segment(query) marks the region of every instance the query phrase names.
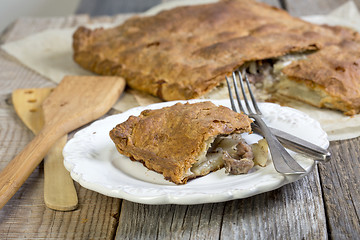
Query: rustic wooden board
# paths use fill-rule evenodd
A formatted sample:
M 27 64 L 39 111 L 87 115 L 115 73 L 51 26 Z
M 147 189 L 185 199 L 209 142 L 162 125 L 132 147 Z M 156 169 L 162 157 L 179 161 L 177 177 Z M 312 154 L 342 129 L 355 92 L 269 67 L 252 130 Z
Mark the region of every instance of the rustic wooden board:
M 136 13 L 143 12 L 154 6 L 164 1 L 160 0 L 148 0 L 144 1 L 142 0 L 120 1 L 114 1 L 92 0 L 87 0 L 85 1 L 81 1 L 79 6 L 76 12 L 79 14 L 83 14 L 85 13 L 91 16 L 116 15 L 122 13 Z
M 322 239 L 326 239 L 327 233 L 325 216 L 320 184 L 317 171 L 301 180 L 276 190 L 245 199 L 230 201 L 222 203 L 191 205 L 146 205 L 123 201 L 116 239 L 122 239 L 126 238 L 133 239 L 217 239 L 221 238 L 228 239 Z
M 287 11 L 292 15 L 295 16 L 303 16 L 312 15 L 327 14 L 336 8 L 347 2 L 347 0 L 303 0 L 299 1 L 287 0 L 283 0 L 285 6 Z M 354 1 L 359 8 L 360 5 L 360 0 L 354 0 Z
M 114 15 L 122 13 L 138 13 L 143 12 L 161 3 L 167 2 L 171 2 L 173 0 L 149 0 L 145 1 L 139 0 L 127 0 L 123 1 L 103 0 L 82 0 L 79 5 L 76 11 L 77 14 L 88 14 L 93 17 L 97 16 L 110 15 Z M 271 5 L 278 7 L 282 7 L 278 0 L 259 0 L 262 2 L 266 2 Z
M 336 141 L 330 145 L 333 156 L 331 163 L 320 165 L 313 173 L 301 180 L 273 191 L 249 198 L 219 203 L 183 206 L 179 205 L 147 205 L 134 203 L 104 196 L 86 189 L 76 184 L 79 197 L 79 208 L 71 212 L 58 212 L 47 209 L 43 201 L 43 166 L 40 165 L 6 206 L 0 210 L 0 239 L 48 238 L 71 239 L 113 239 L 116 234 L 116 239 L 261 239 L 328 239 L 354 239 L 360 235 L 359 216 L 359 187 L 360 153 L 358 149 L 360 138 L 344 141 Z M 54 86 L 54 84 L 23 66 L 0 50 L 0 133 L 1 144 L 0 153 L 0 170 L 32 139 L 33 135 L 16 116 L 10 101 L 10 94 L 14 88 L 41 87 Z M 90 21 L 89 16 L 81 15 L 76 17 L 44 18 L 25 18 L 17 21 L 0 36 L 0 43 L 15 40 L 45 29 L 75 26 Z M 327 13 L 346 0 L 288 1 L 266 0 L 265 2 L 278 7 L 285 6 L 291 14 L 298 16 Z M 112 12 L 121 12 L 114 7 L 127 3 L 133 9 L 143 6 L 141 1 L 125 1 L 113 4 Z M 118 17 L 95 18 L 94 21 L 112 21 Z M 101 15 L 106 13 L 93 10 L 92 14 Z M 105 6 L 113 0 L 101 1 Z M 89 1 L 96 2 L 96 0 L 83 0 L 83 2 Z M 355 0 L 358 7 L 360 0 Z M 109 8 L 102 6 L 107 12 Z
M 360 138 L 343 141 L 336 141 L 331 143 L 331 151 L 333 156 L 332 161 L 327 164 L 320 165 L 320 174 L 322 185 L 330 236 L 334 239 L 354 239 L 360 236 L 360 161 L 360 152 L 359 148 L 360 144 Z

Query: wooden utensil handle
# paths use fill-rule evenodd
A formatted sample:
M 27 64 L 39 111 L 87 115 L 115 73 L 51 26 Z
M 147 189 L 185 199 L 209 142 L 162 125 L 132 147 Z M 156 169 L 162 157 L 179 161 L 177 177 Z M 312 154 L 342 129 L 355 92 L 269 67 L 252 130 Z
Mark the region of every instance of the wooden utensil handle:
M 42 160 L 45 156 L 50 148 L 58 138 L 52 128 L 44 128 L 15 158 L 11 160 L 9 164 L 1 171 L 0 176 L 0 209 L 6 204 L 22 185 Z
M 72 179 L 69 171 L 67 171 L 63 163 L 64 159 L 62 153 L 64 147 L 67 141 L 67 135 L 60 137 L 48 152 L 44 160 L 44 201 L 47 207 L 55 210 L 62 211 L 68 211 L 76 209 L 78 204 L 78 199 L 76 190 Z

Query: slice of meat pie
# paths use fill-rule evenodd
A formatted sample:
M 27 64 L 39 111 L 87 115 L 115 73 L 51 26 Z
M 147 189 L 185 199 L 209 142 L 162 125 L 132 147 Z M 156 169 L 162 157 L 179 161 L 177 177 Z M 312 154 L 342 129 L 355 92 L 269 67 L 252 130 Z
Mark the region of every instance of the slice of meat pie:
M 338 45 L 329 45 L 318 51 L 307 56 L 306 58 L 293 61 L 282 70 L 279 76 L 279 82 L 275 85 L 276 93 L 279 97 L 286 97 L 302 101 L 317 107 L 335 109 L 342 111 L 347 115 L 352 115 L 360 113 L 360 43 L 352 41 L 345 41 Z
M 352 115 L 360 113 L 360 42 L 345 40 L 343 42 L 333 45 L 328 45 L 317 51 L 299 54 L 293 54 L 274 59 L 269 59 L 258 61 L 248 62 L 242 66 L 242 71 L 247 72 L 249 79 L 258 89 L 267 91 L 267 94 L 257 94 L 262 96 L 267 96 L 268 100 L 279 102 L 286 105 L 289 99 L 298 100 L 317 107 L 333 109 L 342 111 L 345 115 Z
M 177 184 L 184 184 L 190 179 L 205 175 L 211 172 L 224 167 L 224 161 L 233 161 L 232 173 L 238 174 L 247 172 L 253 166 L 251 148 L 245 142 L 241 140 L 241 133 L 247 132 L 251 132 L 251 120 L 245 115 L 234 112 L 228 108 L 221 106 L 217 106 L 210 102 L 200 102 L 192 104 L 187 103 L 183 104 L 179 103 L 172 106 L 156 110 L 145 110 L 138 117 L 134 116 L 130 116 L 128 120 L 118 125 L 110 131 L 110 137 L 114 142 L 119 152 L 129 157 L 133 160 L 142 162 L 147 168 L 163 174 L 165 178 Z

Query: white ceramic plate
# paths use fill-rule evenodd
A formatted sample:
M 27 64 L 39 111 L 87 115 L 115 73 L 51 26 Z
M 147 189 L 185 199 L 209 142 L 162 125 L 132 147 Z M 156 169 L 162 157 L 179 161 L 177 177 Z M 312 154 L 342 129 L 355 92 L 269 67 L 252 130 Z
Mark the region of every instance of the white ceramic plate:
M 314 161 L 294 152 L 290 152 L 307 172 L 302 175 L 283 175 L 276 172 L 271 161 L 264 167 L 255 167 L 250 173 L 243 175 L 226 175 L 224 169 L 209 174 L 203 177 L 191 180 L 185 185 L 176 185 L 165 180 L 162 175 L 147 169 L 140 163 L 132 161 L 128 158 L 118 153 L 109 135 L 109 131 L 118 124 L 127 120 L 130 115 L 138 115 L 145 109 L 157 109 L 175 104 L 177 102 L 166 102 L 135 108 L 121 114 L 111 116 L 95 122 L 89 126 L 77 132 L 72 139 L 68 141 L 63 151 L 65 167 L 71 172 L 72 178 L 84 187 L 108 196 L 126 199 L 135 202 L 149 204 L 196 204 L 225 201 L 233 199 L 244 198 L 275 189 L 301 178 L 311 171 L 315 165 Z M 260 107 L 264 115 L 264 119 L 270 126 L 278 128 L 309 141 L 322 147 L 327 148 L 329 144 L 326 133 L 322 130 L 319 123 L 300 111 L 270 103 L 261 103 Z M 246 141 L 250 143 L 257 141 L 261 137 L 255 134 L 250 135 L 245 134 Z M 215 104 L 229 107 L 229 100 L 216 100 Z M 192 100 L 191 102 L 197 102 L 202 100 Z

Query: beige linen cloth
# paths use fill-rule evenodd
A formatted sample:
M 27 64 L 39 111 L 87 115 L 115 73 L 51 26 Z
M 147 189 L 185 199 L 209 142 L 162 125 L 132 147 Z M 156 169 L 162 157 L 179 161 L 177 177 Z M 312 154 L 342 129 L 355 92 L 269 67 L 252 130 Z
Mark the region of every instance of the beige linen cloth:
M 1 46 L 2 49 L 20 61 L 24 65 L 49 79 L 55 83 L 59 83 L 65 75 L 94 75 L 90 72 L 83 69 L 74 62 L 72 58 L 72 35 L 76 28 L 68 28 L 64 29 L 58 29 L 46 30 L 42 32 L 28 36 L 20 40 L 7 43 Z M 344 116 L 342 113 L 324 109 L 319 109 L 299 103 L 293 103 L 291 106 L 306 113 L 315 119 L 319 121 L 323 129 L 327 132 L 329 140 L 340 140 L 352 138 L 360 136 L 360 114 L 352 117 Z M 356 6 L 351 0 L 325 16 L 307 16 L 303 18 L 308 21 L 321 24 L 340 25 L 351 27 L 359 31 L 360 15 Z M 138 106 L 143 106 L 161 101 L 156 98 L 130 89 L 125 92 L 114 106 L 116 110 L 123 111 Z M 146 15 L 152 15 L 159 11 L 181 5 L 189 4 L 189 1 L 170 1 L 155 7 L 144 13 Z M 131 15 L 127 14 L 122 17 L 117 17 L 116 22 L 112 24 L 89 25 L 87 26 L 93 28 L 100 27 L 109 27 L 120 24 Z M 204 97 L 211 99 L 224 99 L 228 97 L 224 92 L 219 91 L 214 94 Z M 209 2 L 209 0 L 201 0 L 196 1 L 191 1 L 191 4 L 199 4 Z

